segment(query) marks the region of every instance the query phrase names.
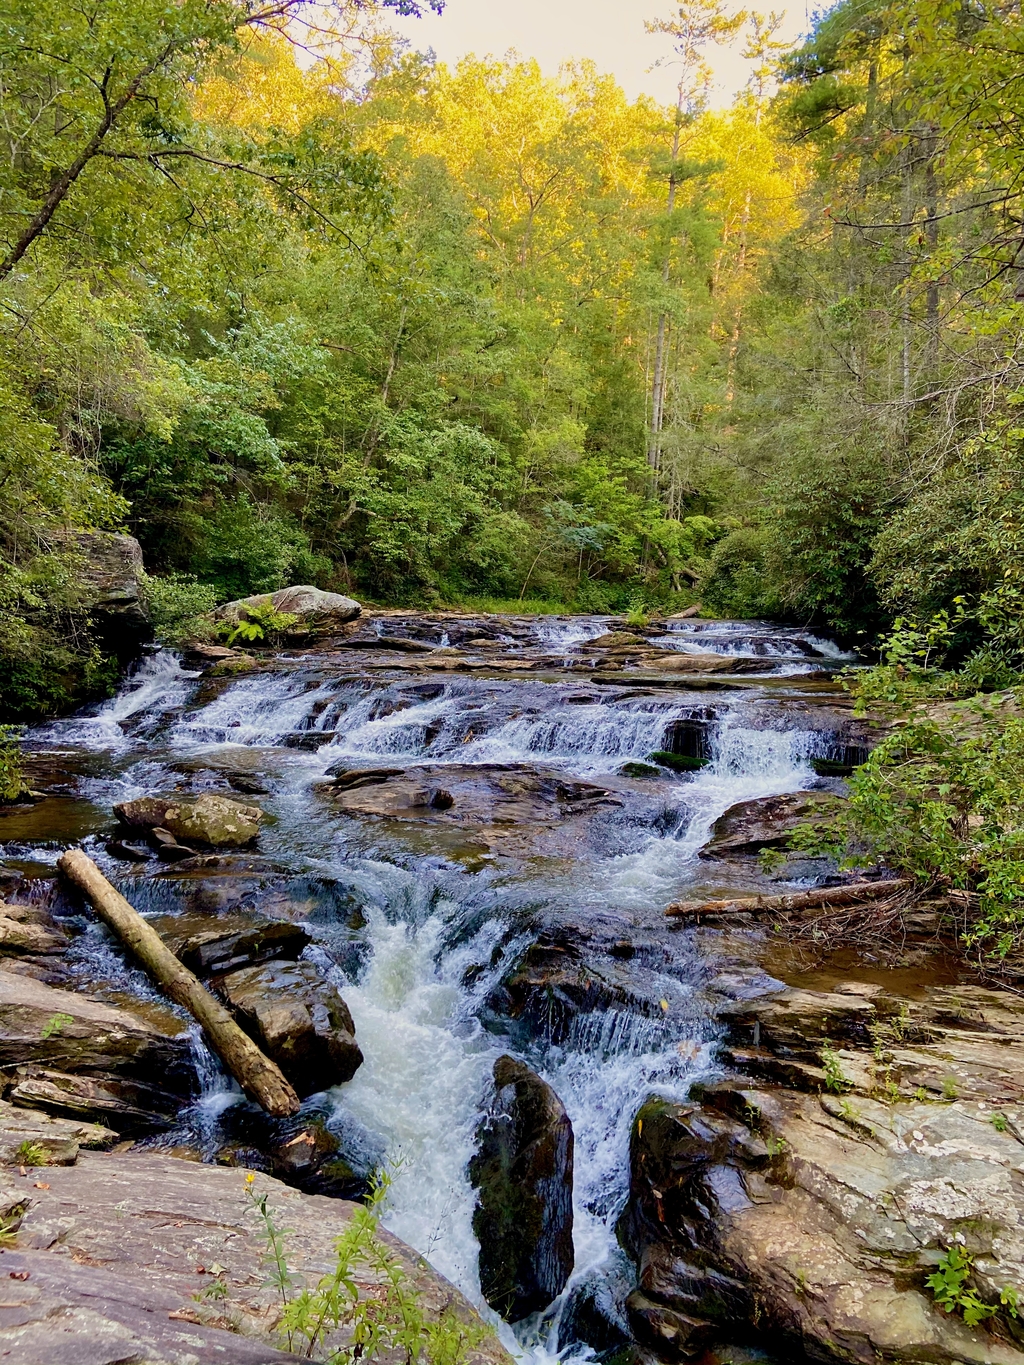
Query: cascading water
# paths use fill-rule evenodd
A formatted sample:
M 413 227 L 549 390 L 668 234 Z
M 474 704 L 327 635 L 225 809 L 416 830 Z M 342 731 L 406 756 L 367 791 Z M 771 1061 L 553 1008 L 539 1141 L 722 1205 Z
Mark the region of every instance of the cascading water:
M 165 652 L 145 661 L 116 699 L 90 715 L 51 725 L 32 736 L 38 747 L 66 746 L 119 753 L 118 770 L 82 779 L 81 790 L 109 801 L 153 789 L 161 763 L 168 786 L 184 771 L 210 773 L 244 756 L 269 787 L 261 802 L 275 820 L 262 837 L 262 852 L 278 866 L 338 883 L 361 909 L 359 968 L 332 967 L 352 1012 L 366 1063 L 332 1098 L 337 1117 L 379 1134 L 394 1168 L 387 1223 L 480 1304 L 472 1214 L 475 1200 L 466 1171 L 495 1058 L 514 1045 L 486 1013 L 491 990 L 530 940 L 530 916 L 539 913 L 606 917 L 661 944 L 662 960 L 645 968 L 643 988 L 654 1009 L 624 1005 L 580 1014 L 563 1036 L 534 1035 L 526 1047 L 527 1059 L 554 1087 L 570 1114 L 576 1137 L 576 1269 L 567 1290 L 539 1321 L 521 1325 L 519 1344 L 503 1326 L 505 1342 L 540 1359 L 559 1353 L 588 1353 L 572 1336 L 572 1296 L 597 1284 L 614 1301 L 625 1272 L 613 1229 L 627 1191 L 629 1130 L 637 1107 L 651 1091 L 679 1098 L 710 1064 L 714 1029 L 699 990 L 705 968 L 683 933 L 666 942 L 663 906 L 708 876 L 696 857 L 716 818 L 735 802 L 804 788 L 816 780 L 807 759 L 828 746 L 820 731 L 775 718 L 773 694 L 724 684 L 713 696 L 674 688 L 593 688 L 576 678 L 364 676 L 311 661 L 226 682 L 219 693 L 188 709 L 196 678 Z M 478 871 L 439 858 L 401 854 L 379 825 L 362 825 L 359 847 L 317 792 L 329 768 L 382 764 L 532 765 L 615 784 L 626 807 L 618 818 L 629 846 L 604 856 L 557 860 L 493 860 Z M 753 623 L 678 623 L 669 647 L 788 660 L 829 654 L 826 641 Z M 617 776 L 622 765 L 662 748 L 672 725 L 698 718 L 712 737 L 713 759 L 698 772 L 633 786 Z M 566 651 L 607 631 L 606 618 L 546 622 L 533 632 L 548 647 Z M 197 1121 L 208 1137 L 237 1094 L 213 1070 Z M 330 924 L 314 952 L 331 952 Z

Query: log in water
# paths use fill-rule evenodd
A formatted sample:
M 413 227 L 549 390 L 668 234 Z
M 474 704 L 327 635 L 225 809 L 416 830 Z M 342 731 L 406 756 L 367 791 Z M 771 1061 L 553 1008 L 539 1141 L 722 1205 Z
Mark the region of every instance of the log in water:
M 201 1026 L 212 1048 L 249 1097 L 272 1115 L 282 1117 L 298 1112 L 300 1099 L 275 1063 L 244 1033 L 229 1013 L 176 957 L 155 931 L 104 876 L 94 862 L 79 849 L 63 853 L 58 863 L 59 870 L 85 894 L 101 917 L 172 1000 L 186 1008 Z
M 700 901 L 680 901 L 670 904 L 665 911 L 666 916 L 697 920 L 739 914 L 764 915 L 810 909 L 826 909 L 855 905 L 885 898 L 911 886 L 911 879 L 891 879 L 859 882 L 840 886 L 816 888 L 805 892 L 775 895 Z

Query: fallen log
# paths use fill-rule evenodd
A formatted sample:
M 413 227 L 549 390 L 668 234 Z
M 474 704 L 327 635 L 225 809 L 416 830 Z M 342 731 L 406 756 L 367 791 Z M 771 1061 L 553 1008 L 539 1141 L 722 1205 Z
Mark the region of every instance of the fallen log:
M 289 1116 L 299 1111 L 300 1099 L 277 1065 L 245 1034 L 228 1011 L 175 956 L 152 927 L 107 880 L 93 861 L 80 850 L 69 850 L 58 861 L 58 869 L 85 894 L 103 920 L 172 1000 L 186 1008 L 201 1026 L 211 1046 L 248 1096 L 273 1116 Z
M 702 901 L 681 901 L 670 904 L 664 912 L 666 916 L 697 920 L 741 914 L 766 915 L 809 909 L 842 907 L 885 898 L 910 886 L 912 879 L 899 879 L 863 881 L 840 886 L 815 888 L 809 891 L 777 895 Z

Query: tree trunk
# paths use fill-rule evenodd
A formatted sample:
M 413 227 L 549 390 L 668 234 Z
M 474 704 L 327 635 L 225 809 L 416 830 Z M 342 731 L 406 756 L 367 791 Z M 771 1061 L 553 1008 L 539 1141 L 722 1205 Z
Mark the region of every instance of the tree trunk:
M 92 860 L 80 850 L 69 850 L 58 861 L 59 870 L 85 894 L 101 917 L 173 1001 L 185 1007 L 202 1027 L 208 1041 L 248 1096 L 275 1117 L 296 1114 L 300 1101 L 292 1087 L 278 1068 L 241 1029 L 227 1010 L 174 955 L 156 932 L 106 879 Z
M 761 915 L 806 909 L 841 907 L 884 898 L 911 885 L 911 879 L 903 878 L 884 881 L 863 881 L 842 886 L 818 888 L 805 892 L 724 900 L 698 901 L 683 901 L 670 904 L 665 911 L 666 916 L 697 920 L 746 913 Z

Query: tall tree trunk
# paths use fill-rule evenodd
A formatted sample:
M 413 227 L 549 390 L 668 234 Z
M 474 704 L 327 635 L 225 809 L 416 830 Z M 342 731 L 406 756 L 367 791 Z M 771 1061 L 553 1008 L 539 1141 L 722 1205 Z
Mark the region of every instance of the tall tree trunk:
M 930 124 L 924 138 L 925 165 L 924 170 L 926 215 L 925 234 L 932 272 L 934 271 L 939 239 L 938 215 L 939 209 L 939 195 L 936 165 L 938 146 L 938 133 L 935 124 Z M 939 378 L 940 288 L 938 280 L 933 277 L 928 280 L 926 291 L 926 330 L 924 363 L 925 379 L 929 390 L 936 388 Z
M 659 314 L 656 339 L 652 385 L 651 419 L 647 455 L 649 467 L 655 473 L 661 469 L 661 434 L 663 429 L 667 339 L 669 320 L 668 313 L 664 310 Z M 677 189 L 676 164 L 679 153 L 684 110 L 684 87 L 679 84 L 672 149 L 672 168 L 670 172 L 667 202 L 667 216 L 669 220 L 674 210 Z M 663 284 L 667 287 L 670 281 L 671 251 L 671 223 L 670 234 L 666 245 L 662 273 Z

